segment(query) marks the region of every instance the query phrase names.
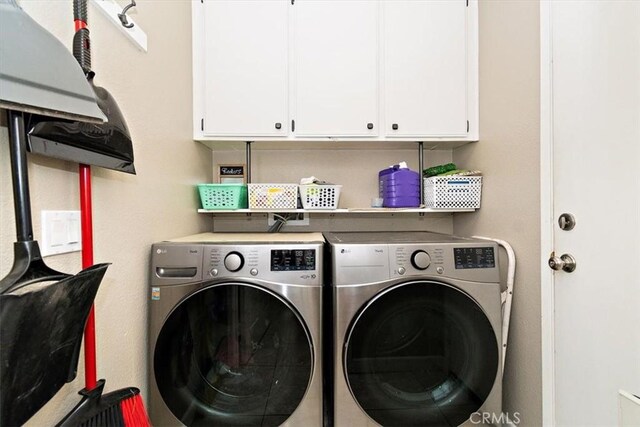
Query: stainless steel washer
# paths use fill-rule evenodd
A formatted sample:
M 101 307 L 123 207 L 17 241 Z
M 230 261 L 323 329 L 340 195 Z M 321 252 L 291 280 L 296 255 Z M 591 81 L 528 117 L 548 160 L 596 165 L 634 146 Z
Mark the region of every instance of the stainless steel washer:
M 221 234 L 206 233 L 152 245 L 149 329 L 149 413 L 154 426 L 279 426 L 318 426 L 322 424 L 322 340 L 321 336 L 323 239 L 320 233 L 276 234 Z
M 333 385 L 332 394 L 334 426 L 455 426 L 487 419 L 484 413 L 501 415 L 501 301 L 496 243 L 425 232 L 378 233 L 327 233 L 332 270 L 333 330 Z

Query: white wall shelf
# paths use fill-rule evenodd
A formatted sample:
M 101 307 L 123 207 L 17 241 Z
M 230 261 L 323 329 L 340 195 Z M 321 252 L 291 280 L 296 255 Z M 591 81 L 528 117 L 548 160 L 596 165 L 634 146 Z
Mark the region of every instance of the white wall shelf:
M 225 210 L 218 210 L 198 209 L 198 213 L 209 214 L 236 214 L 240 213 L 247 214 L 258 213 L 262 214 L 271 213 L 297 213 L 330 214 L 370 214 L 375 213 L 384 214 L 407 213 L 432 214 L 445 213 L 468 212 L 474 212 L 477 210 L 472 208 L 466 209 L 442 209 L 420 208 L 348 208 L 344 209 L 323 210 L 315 209 L 247 209 Z

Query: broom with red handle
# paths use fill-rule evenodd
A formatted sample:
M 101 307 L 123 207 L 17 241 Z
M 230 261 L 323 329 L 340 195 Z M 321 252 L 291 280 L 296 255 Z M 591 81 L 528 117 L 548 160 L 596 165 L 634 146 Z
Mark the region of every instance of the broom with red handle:
M 104 380 L 97 381 L 95 326 L 95 309 L 93 305 L 87 320 L 84 333 L 85 375 L 85 388 L 78 393 L 83 397 L 81 401 L 58 425 L 59 427 L 82 426 L 137 427 L 151 426 L 139 389 L 130 387 L 103 394 Z M 91 169 L 89 165 L 79 164 L 79 173 L 82 247 L 82 267 L 86 268 L 93 265 L 93 235 L 92 214 Z M 92 78 L 91 65 L 89 31 L 87 27 L 87 0 L 74 0 L 74 20 L 76 33 L 74 37 L 74 55 L 89 78 Z

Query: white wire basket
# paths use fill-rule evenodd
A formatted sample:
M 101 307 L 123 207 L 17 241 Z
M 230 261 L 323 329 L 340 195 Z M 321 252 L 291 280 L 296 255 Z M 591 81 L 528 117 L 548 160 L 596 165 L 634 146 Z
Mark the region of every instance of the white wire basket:
M 298 184 L 278 184 L 264 183 L 254 184 L 250 183 L 248 186 L 248 199 L 249 209 L 297 209 Z
M 451 209 L 480 208 L 481 201 L 482 181 L 482 176 L 453 176 L 437 176 L 428 178 L 424 178 L 424 202 L 426 208 L 443 209 Z
M 303 208 L 311 210 L 316 209 L 320 210 L 325 209 L 337 209 L 342 185 L 300 185 L 299 188 L 300 196 Z

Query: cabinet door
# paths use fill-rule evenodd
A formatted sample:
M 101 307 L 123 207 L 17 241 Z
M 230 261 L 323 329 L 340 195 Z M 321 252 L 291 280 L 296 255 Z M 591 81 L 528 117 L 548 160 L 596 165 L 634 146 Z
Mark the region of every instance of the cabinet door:
M 385 135 L 401 137 L 418 136 L 438 137 L 467 136 L 467 9 L 465 0 L 388 0 L 383 3 L 384 17 L 383 29 L 384 39 Z
M 205 98 L 204 104 L 205 112 L 203 132 L 207 136 L 259 136 L 286 135 L 288 131 L 288 9 L 290 2 L 283 0 L 216 0 L 204 2 L 205 22 L 204 26 L 205 42 L 204 64 L 205 68 L 204 84 Z
M 378 134 L 378 14 L 379 2 L 366 0 L 297 0 L 294 5 L 295 23 L 295 73 L 294 94 L 295 112 L 295 136 L 373 136 Z

